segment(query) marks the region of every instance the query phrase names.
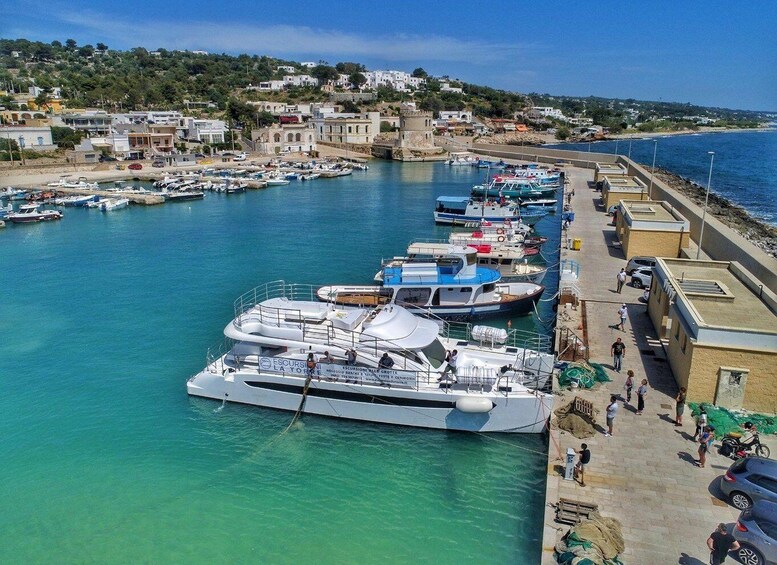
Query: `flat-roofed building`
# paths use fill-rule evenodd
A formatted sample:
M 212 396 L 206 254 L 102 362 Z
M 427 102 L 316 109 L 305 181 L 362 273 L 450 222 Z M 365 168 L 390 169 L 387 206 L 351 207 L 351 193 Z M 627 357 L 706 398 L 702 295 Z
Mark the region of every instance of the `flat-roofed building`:
M 689 402 L 708 402 L 731 409 L 743 409 L 774 414 L 777 410 L 777 297 L 749 272 L 736 262 L 659 258 L 654 269 L 647 311 L 660 337 L 667 340 L 667 356 L 677 384 L 687 388 Z
M 690 225 L 687 219 L 665 202 L 661 201 L 635 201 L 621 200 L 616 218 L 616 232 L 621 243 L 624 255 L 628 259 L 635 256 L 677 257 L 681 255 L 681 250 L 688 247 Z
M 647 187 L 639 178 L 628 176 L 606 176 L 602 178 L 602 193 L 601 198 L 606 210 L 621 200 L 649 200 Z
M 252 141 L 256 150 L 262 153 L 271 155 L 294 152 L 312 152 L 317 150 L 315 127 L 310 123 L 287 123 L 285 124 L 272 124 L 271 126 L 252 131 Z
M 596 163 L 594 175 L 594 182 L 598 184 L 602 181 L 605 176 L 616 177 L 629 177 L 627 168 L 621 164 L 615 163 Z
M 0 127 L 0 139 L 15 141 L 21 149 L 40 151 L 52 151 L 57 149 L 57 145 L 53 144 L 51 127 L 49 125 L 38 127 L 22 125 L 16 126 L 6 126 Z

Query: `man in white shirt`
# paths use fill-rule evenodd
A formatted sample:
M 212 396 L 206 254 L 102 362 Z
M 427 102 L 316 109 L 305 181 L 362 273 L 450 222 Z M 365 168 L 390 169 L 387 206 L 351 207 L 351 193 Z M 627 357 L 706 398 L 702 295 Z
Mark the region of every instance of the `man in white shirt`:
M 616 277 L 617 285 L 617 293 L 621 293 L 623 285 L 625 284 L 627 275 L 624 268 L 623 267 L 619 273 L 618 273 Z

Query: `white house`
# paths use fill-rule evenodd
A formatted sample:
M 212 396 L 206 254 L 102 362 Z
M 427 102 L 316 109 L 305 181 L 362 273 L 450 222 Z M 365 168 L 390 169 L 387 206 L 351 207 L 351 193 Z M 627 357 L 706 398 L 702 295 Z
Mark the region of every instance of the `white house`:
M 276 72 L 294 73 L 296 72 L 296 68 L 292 66 L 282 65 L 276 68 Z
M 226 123 L 222 120 L 200 119 L 185 117 L 186 129 L 186 135 L 189 140 L 194 140 L 206 143 L 223 143 L 225 140 L 225 135 L 227 130 Z
M 536 107 L 536 106 L 527 111 L 527 117 L 530 119 L 537 120 L 547 118 L 551 118 L 555 119 L 564 120 L 565 118 L 562 111 L 558 109 L 551 107 Z
M 44 92 L 44 89 L 34 85 L 29 87 L 28 91 L 31 96 L 36 97 Z M 54 87 L 50 89 L 49 96 L 54 99 L 61 98 L 61 87 Z
M 413 77 L 408 73 L 402 71 L 390 70 L 379 70 L 377 71 L 369 71 L 364 74 L 367 79 L 367 86 L 372 89 L 376 89 L 380 87 L 387 87 L 397 91 L 406 91 L 412 88 L 417 88 L 425 82 L 423 78 Z
M 0 127 L 0 139 L 15 141 L 22 149 L 45 151 L 54 150 L 58 147 L 53 144 L 52 135 L 50 126 L 41 127 L 25 126 L 17 125 L 19 126 L 6 126 Z
M 282 80 L 272 80 L 268 81 L 261 81 L 257 86 L 249 85 L 245 90 L 268 91 L 282 91 L 285 87 L 285 82 Z
M 318 84 L 318 79 L 315 78 L 308 75 L 286 75 L 283 77 L 283 81 L 286 86 L 302 87 L 315 86 L 319 85 Z
M 472 121 L 472 111 L 462 110 L 460 111 L 443 111 L 439 112 L 439 119 L 446 121 L 453 121 L 464 122 L 468 123 Z
M 441 82 L 440 85 L 440 91 L 443 92 L 449 92 L 463 94 L 463 89 L 460 87 L 451 87 L 449 82 Z
M 317 63 L 313 62 L 301 62 L 300 65 L 307 68 L 313 68 L 317 66 Z

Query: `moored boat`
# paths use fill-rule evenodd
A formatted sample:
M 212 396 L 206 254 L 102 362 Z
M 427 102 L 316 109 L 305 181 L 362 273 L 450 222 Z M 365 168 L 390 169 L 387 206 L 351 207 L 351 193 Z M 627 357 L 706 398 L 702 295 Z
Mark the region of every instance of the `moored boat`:
M 55 210 L 39 210 L 39 204 L 26 204 L 21 206 L 17 212 L 9 212 L 6 219 L 13 223 L 34 223 L 42 221 L 48 221 L 57 220 L 62 218 L 62 212 Z
M 120 198 L 118 199 L 109 199 L 103 202 L 100 207 L 101 211 L 108 212 L 128 207 L 130 201 L 126 198 Z
M 514 433 L 535 433 L 543 430 L 551 411 L 552 397 L 537 390 L 540 380 L 546 380 L 553 367 L 553 357 L 545 352 L 549 340 L 519 339 L 516 334 L 498 329 L 449 324 L 421 318 L 394 304 L 367 309 L 339 307 L 330 303 L 315 302 L 312 288 L 278 281 L 248 292 L 235 302 L 235 317 L 224 329 L 227 345 L 209 353 L 206 367 L 187 381 L 188 394 L 220 400 L 346 419 L 447 430 Z M 458 349 L 455 371 L 447 365 L 446 350 Z

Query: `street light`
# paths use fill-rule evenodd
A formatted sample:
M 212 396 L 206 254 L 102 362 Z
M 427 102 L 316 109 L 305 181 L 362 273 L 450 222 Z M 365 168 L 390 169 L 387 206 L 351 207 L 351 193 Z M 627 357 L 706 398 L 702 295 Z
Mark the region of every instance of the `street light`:
M 651 170 L 650 183 L 648 194 L 649 199 L 652 199 L 652 189 L 654 172 L 656 159 L 657 146 L 658 140 L 656 139 L 652 141 L 654 141 L 654 150 L 653 161 Z
M 703 213 L 701 230 L 698 245 L 696 257 L 697 261 L 700 257 L 700 255 L 704 232 L 709 195 L 711 182 L 711 178 L 714 159 L 715 152 L 709 150 L 708 154 L 711 156 L 710 160 L 710 164 L 708 180 L 705 198 L 705 201 Z
M 630 139 L 629 140 L 629 144 L 628 157 L 630 160 L 631 150 L 632 140 Z
M 22 166 L 25 166 L 26 164 L 23 151 L 25 146 L 25 140 L 24 138 L 21 134 L 18 139 L 20 149 L 20 153 L 22 164 Z

